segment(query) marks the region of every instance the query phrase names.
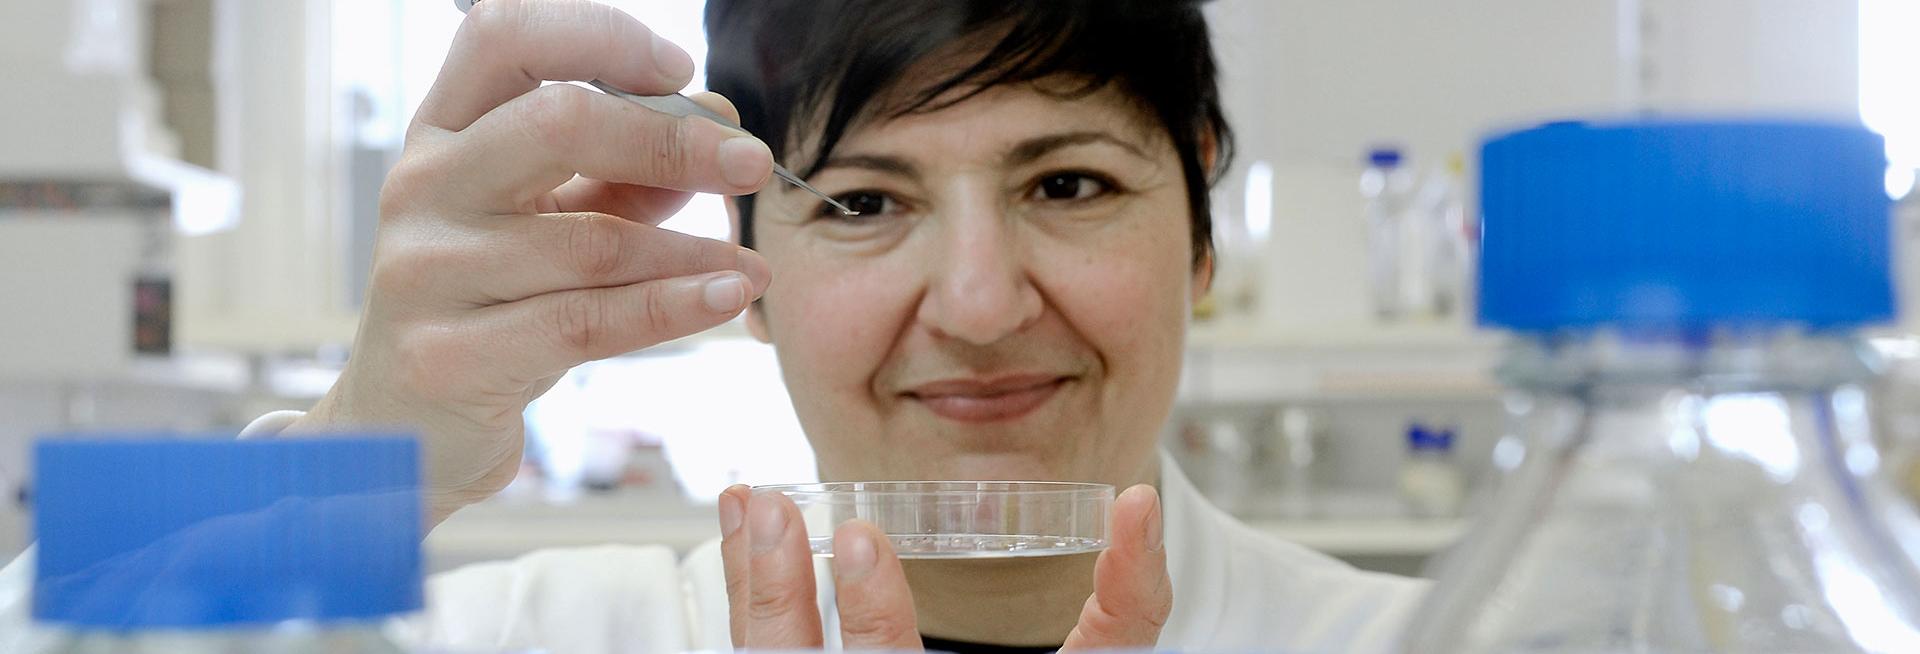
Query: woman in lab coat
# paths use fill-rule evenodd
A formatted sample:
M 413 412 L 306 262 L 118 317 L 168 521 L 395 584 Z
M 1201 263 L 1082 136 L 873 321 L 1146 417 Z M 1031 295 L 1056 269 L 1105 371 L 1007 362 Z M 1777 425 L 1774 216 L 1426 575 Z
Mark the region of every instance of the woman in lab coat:
M 1191 302 L 1207 289 L 1212 265 L 1207 190 L 1229 147 L 1204 20 L 1196 1 L 709 0 L 710 88 L 700 102 L 739 119 L 762 142 L 701 119 L 672 119 L 607 95 L 540 80 L 600 80 L 640 94 L 674 93 L 693 75 L 690 56 L 621 12 L 579 0 L 486 0 L 468 17 L 387 181 L 369 298 L 352 359 L 333 390 L 309 412 L 266 415 L 248 428 L 247 437 L 403 423 L 423 432 L 433 523 L 503 488 L 519 468 L 523 409 L 573 366 L 699 332 L 746 312 L 753 335 L 772 343 L 824 479 L 1009 479 L 1098 481 L 1129 489 L 1116 501 L 1111 548 L 1099 555 L 901 564 L 872 526 L 853 522 L 837 531 L 834 559 L 815 568 L 791 502 L 730 488 L 717 509 L 724 538 L 677 561 L 664 548 L 623 546 L 547 552 L 453 571 L 430 580 L 428 610 L 396 627 L 411 640 L 446 647 L 542 647 L 554 652 L 659 651 L 750 646 L 934 647 L 970 651 L 1119 647 L 1356 652 L 1388 651 L 1421 586 L 1414 581 L 1360 572 L 1319 554 L 1258 534 L 1206 503 L 1156 445 L 1174 398 Z M 730 194 L 739 246 L 655 228 L 696 191 Z M 850 218 L 768 175 L 775 156 L 861 215 Z M 5 581 L 6 614 L 24 623 L 24 566 L 16 563 Z

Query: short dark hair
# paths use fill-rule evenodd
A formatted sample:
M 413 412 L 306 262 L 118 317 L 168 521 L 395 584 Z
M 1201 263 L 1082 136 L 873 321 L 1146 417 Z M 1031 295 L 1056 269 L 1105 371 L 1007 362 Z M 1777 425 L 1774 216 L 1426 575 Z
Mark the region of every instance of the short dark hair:
M 1198 264 L 1211 249 L 1210 185 L 1228 165 L 1233 141 L 1220 104 L 1215 64 L 1200 0 L 708 0 L 705 19 L 708 38 L 708 88 L 729 98 L 740 112 L 743 127 L 762 138 L 780 161 L 796 164 L 796 172 L 806 177 L 825 160 L 853 122 L 864 117 L 888 118 L 950 106 L 991 87 L 1060 77 L 1074 82 L 1063 93 L 1080 96 L 1114 86 L 1164 126 L 1180 159 L 1189 196 L 1194 263 Z M 878 96 L 892 92 L 911 66 L 964 40 L 985 46 L 974 62 L 961 61 L 953 74 L 923 84 L 904 104 L 882 108 L 870 106 Z M 796 127 L 821 121 L 825 124 L 812 162 L 788 162 Z M 753 246 L 752 196 L 742 196 L 740 238 L 743 246 Z M 1209 138 L 1217 149 L 1210 169 L 1201 152 Z

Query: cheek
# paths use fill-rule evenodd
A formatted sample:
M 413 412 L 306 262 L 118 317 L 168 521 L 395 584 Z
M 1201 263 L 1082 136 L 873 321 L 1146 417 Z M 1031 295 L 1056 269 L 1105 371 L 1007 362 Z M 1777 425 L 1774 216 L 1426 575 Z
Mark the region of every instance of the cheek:
M 1127 376 L 1178 365 L 1189 307 L 1191 272 L 1187 251 L 1167 245 L 1186 242 L 1184 234 L 1155 225 L 1144 225 L 1139 229 L 1124 230 L 1098 242 L 1065 246 L 1072 250 L 1045 257 L 1055 286 L 1048 295 L 1056 310 L 1100 352 L 1108 364 Z
M 797 252 L 792 256 L 769 255 L 775 280 L 765 296 L 764 307 L 771 335 L 796 402 L 815 400 L 824 393 L 841 394 L 852 392 L 864 395 L 872 376 L 885 358 L 900 330 L 901 322 L 912 313 L 910 290 L 899 283 L 906 273 L 883 266 L 838 266 L 816 263 L 821 259 Z

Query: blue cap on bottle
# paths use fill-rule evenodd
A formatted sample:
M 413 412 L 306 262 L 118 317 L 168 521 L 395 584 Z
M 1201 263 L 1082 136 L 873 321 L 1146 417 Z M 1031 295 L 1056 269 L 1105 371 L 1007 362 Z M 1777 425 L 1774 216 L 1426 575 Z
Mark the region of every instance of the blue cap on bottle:
M 1796 324 L 1815 329 L 1841 328 L 1886 320 L 1894 315 L 1890 268 L 1889 199 L 1882 187 L 1886 162 L 1881 137 L 1859 126 L 1811 122 L 1643 120 L 1606 123 L 1555 123 L 1490 138 L 1482 148 L 1483 254 L 1479 321 L 1524 332 L 1596 327 L 1689 331 L 1724 325 L 1762 326 Z
M 1454 439 L 1454 432 L 1450 429 L 1430 429 L 1420 424 L 1416 423 L 1409 426 L 1407 436 L 1409 449 L 1415 451 L 1430 451 L 1443 452 L 1451 450 Z
M 1403 156 L 1399 149 L 1390 147 L 1379 147 L 1368 151 L 1368 163 L 1373 166 L 1380 167 L 1393 167 L 1401 163 Z
M 170 438 L 152 434 L 142 437 L 74 435 L 43 439 L 35 445 L 35 510 L 38 549 L 33 601 L 34 618 L 88 630 L 199 629 L 306 620 L 319 622 L 364 621 L 417 610 L 422 606 L 420 543 L 422 520 L 416 441 L 402 437 L 339 437 L 248 441 Z

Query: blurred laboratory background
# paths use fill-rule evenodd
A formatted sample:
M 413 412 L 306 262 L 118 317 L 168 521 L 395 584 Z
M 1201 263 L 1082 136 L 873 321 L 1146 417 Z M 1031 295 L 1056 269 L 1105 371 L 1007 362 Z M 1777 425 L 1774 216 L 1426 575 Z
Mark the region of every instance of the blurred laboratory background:
M 1229 114 L 1241 146 L 1214 199 L 1220 266 L 1212 294 L 1196 308 L 1181 392 L 1164 444 L 1212 499 L 1258 528 L 1367 567 L 1411 574 L 1460 535 L 1508 433 L 1494 369 L 1502 338 L 1474 327 L 1475 143 L 1489 131 L 1566 117 L 1658 112 L 1808 116 L 1863 122 L 1887 138 L 1904 318 L 1871 340 L 1894 366 L 1883 397 L 1884 437 L 1900 452 L 1920 431 L 1920 191 L 1920 4 L 1909 0 L 1614 0 L 1594 1 L 1216 0 L 1209 4 Z M 0 559 L 26 547 L 32 485 L 26 456 L 33 437 L 70 430 L 165 429 L 227 435 L 265 411 L 307 407 L 327 389 L 349 354 L 367 275 L 381 183 L 462 17 L 446 0 L 51 0 L 0 5 L 0 388 Z M 816 473 L 768 349 L 738 325 L 577 369 L 528 411 L 529 452 L 519 478 L 503 495 L 455 515 L 425 543 L 435 570 L 560 545 L 632 542 L 687 548 L 717 534 L 710 499 L 727 484 L 808 482 Z M 610 0 L 704 60 L 701 0 Z M 728 225 L 717 197 L 701 197 L 665 225 L 694 234 L 725 238 Z

